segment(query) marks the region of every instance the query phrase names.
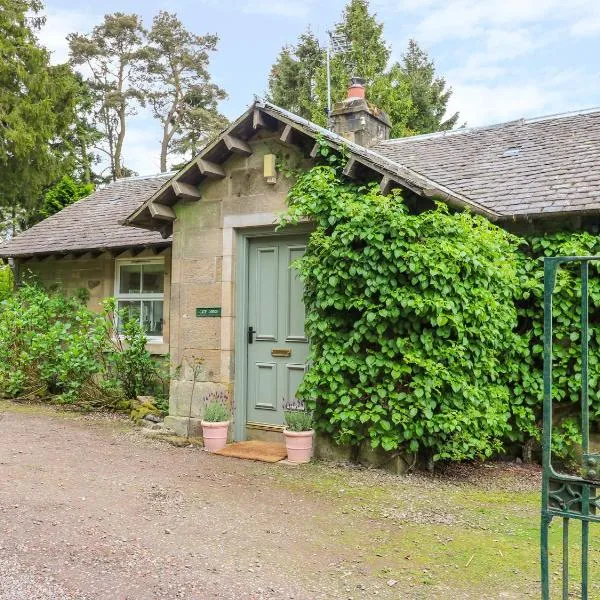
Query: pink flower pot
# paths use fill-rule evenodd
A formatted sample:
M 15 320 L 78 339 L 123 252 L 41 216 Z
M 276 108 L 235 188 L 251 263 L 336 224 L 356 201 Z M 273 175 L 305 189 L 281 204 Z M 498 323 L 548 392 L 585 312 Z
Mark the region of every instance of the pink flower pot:
M 208 422 L 203 420 L 201 423 L 203 431 L 203 439 L 206 450 L 210 452 L 215 452 L 224 448 L 227 442 L 228 433 L 228 429 L 230 421 L 218 422 Z
M 313 443 L 314 431 L 294 432 L 290 431 L 286 428 L 284 432 L 288 457 L 288 461 L 295 463 L 307 463 L 311 461 L 313 450 Z

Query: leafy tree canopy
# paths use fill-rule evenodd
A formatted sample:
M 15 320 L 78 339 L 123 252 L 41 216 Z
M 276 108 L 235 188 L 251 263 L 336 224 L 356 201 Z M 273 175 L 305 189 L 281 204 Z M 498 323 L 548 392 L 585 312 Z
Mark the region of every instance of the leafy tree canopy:
M 270 99 L 275 103 L 307 119 L 314 119 L 318 106 L 318 99 L 315 88 L 318 74 L 324 63 L 324 56 L 317 37 L 309 30 L 301 35 L 297 46 L 287 46 L 282 49 L 276 63 L 272 66 L 269 81 L 269 89 Z
M 123 150 L 128 116 L 135 113 L 136 102 L 141 104 L 145 103 L 145 97 L 140 88 L 141 65 L 148 52 L 144 43 L 146 34 L 139 15 L 117 12 L 105 15 L 102 23 L 94 27 L 89 34 L 72 33 L 68 37 L 72 65 L 85 65 L 91 74 L 87 81 L 94 93 L 94 125 L 101 130 L 106 143 L 101 149 L 108 159 L 112 179 L 123 177 Z
M 213 136 L 227 125 L 227 119 L 217 111 L 217 103 L 226 97 L 225 91 L 212 82 L 208 68 L 211 53 L 216 51 L 218 36 L 210 34 L 200 36 L 188 31 L 175 14 L 161 11 L 154 18 L 152 27 L 148 35 L 149 46 L 146 61 L 147 95 L 154 117 L 161 123 L 162 131 L 160 162 L 161 172 L 167 171 L 167 156 L 171 150 L 183 155 L 194 154 Z

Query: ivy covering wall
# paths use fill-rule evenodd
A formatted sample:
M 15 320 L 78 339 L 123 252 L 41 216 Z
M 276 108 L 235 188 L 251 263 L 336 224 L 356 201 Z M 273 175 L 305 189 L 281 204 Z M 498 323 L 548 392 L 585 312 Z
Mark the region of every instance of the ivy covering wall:
M 420 214 L 410 214 L 399 192 L 383 198 L 377 186 L 358 185 L 340 174 L 345 160 L 322 145 L 318 165 L 298 175 L 289 195 L 289 212 L 281 218 L 284 225 L 310 218 L 316 225 L 304 257 L 296 263 L 306 288 L 307 332 L 311 340 L 310 367 L 298 393 L 315 413 L 316 427 L 342 442 L 357 445 L 366 440 L 375 448 L 418 452 L 432 460 L 486 458 L 512 445 L 538 439 L 542 400 L 542 374 L 543 272 L 541 255 L 600 253 L 600 243 L 590 233 L 562 234 L 523 240 L 479 217 L 466 213 L 452 213 L 442 204 Z M 566 269 L 559 276 L 555 301 L 556 326 L 556 390 L 560 419 L 556 451 L 565 455 L 579 435 L 572 409 L 577 408 L 579 316 L 576 274 Z M 590 350 L 591 397 L 596 413 L 600 413 L 599 397 L 597 392 L 599 340 L 594 330 Z M 600 284 L 590 283 L 592 320 L 600 321 Z
M 517 255 L 519 283 L 515 300 L 518 313 L 518 323 L 516 329 L 515 350 L 507 364 L 507 383 L 510 388 L 512 411 L 514 418 L 510 439 L 516 441 L 539 438 L 541 425 L 543 386 L 543 256 L 600 255 L 600 237 L 586 232 L 560 232 L 541 236 L 533 236 L 523 240 Z M 580 288 L 581 284 L 579 266 L 564 266 L 559 270 L 553 297 L 553 388 L 555 428 L 553 435 L 554 452 L 563 457 L 570 457 L 576 444 L 580 443 L 580 387 L 581 383 L 580 340 Z M 590 263 L 589 300 L 590 321 L 589 372 L 590 420 L 600 422 L 600 391 L 598 387 L 600 371 L 600 274 L 597 263 Z

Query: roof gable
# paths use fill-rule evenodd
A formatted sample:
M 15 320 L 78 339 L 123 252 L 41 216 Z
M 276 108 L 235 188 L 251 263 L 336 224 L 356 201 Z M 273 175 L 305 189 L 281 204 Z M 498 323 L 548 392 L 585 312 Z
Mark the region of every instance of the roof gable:
M 206 178 L 221 178 L 225 176 L 221 164 L 234 154 L 248 154 L 252 152 L 247 143 L 260 129 L 268 129 L 279 134 L 281 141 L 300 147 L 307 156 L 316 156 L 316 142 L 319 137 L 332 147 L 338 149 L 344 147 L 351 157 L 344 174 L 352 177 L 358 164 L 372 173 L 372 178 L 380 180 L 382 192 L 387 193 L 394 187 L 404 187 L 421 196 L 440 199 L 456 207 L 466 207 L 493 220 L 500 217 L 495 211 L 410 168 L 397 163 L 381 154 L 354 143 L 330 131 L 267 102 L 255 101 L 248 110 L 208 145 L 178 173 L 129 216 L 125 221 L 129 225 L 161 231 L 162 235 L 171 235 L 175 213 L 171 207 L 181 200 L 200 200 L 199 184 Z

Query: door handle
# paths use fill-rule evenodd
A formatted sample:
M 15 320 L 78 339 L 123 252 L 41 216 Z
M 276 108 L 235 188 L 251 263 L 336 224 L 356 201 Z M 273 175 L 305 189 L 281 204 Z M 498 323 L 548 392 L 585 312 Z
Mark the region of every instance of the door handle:
M 248 329 L 248 344 L 252 344 L 253 342 L 253 336 L 256 332 L 252 326 L 249 326 Z

